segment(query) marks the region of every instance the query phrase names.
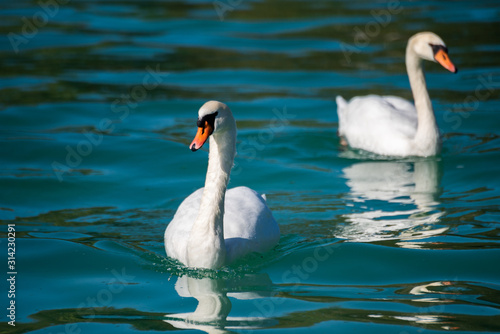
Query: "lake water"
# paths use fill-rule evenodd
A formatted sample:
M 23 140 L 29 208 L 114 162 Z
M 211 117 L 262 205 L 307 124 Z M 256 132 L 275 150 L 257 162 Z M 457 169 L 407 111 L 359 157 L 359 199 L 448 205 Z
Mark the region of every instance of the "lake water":
M 500 6 L 498 1 L 214 1 L 94 1 L 44 0 L 3 2 L 0 11 L 0 100 L 1 222 L 2 296 L 1 333 L 156 333 L 162 331 L 264 333 L 500 333 L 500 38 Z M 196 131 L 197 110 L 210 98 L 228 103 L 238 124 L 238 151 L 229 187 L 245 185 L 267 195 L 268 204 L 281 228 L 280 244 L 267 255 L 250 257 L 218 272 L 189 270 L 165 256 L 162 234 L 182 200 L 204 184 L 208 147 L 193 154 L 188 147 Z M 337 134 L 336 94 L 346 98 L 373 93 L 412 98 L 404 64 L 406 41 L 413 33 L 425 30 L 434 31 L 442 37 L 459 72 L 453 75 L 436 64 L 426 63 L 427 84 L 444 141 L 441 155 L 429 158 L 388 159 L 341 148 Z M 15 255 L 8 251 L 8 236 L 15 245 Z M 6 310 L 15 301 L 15 310 Z

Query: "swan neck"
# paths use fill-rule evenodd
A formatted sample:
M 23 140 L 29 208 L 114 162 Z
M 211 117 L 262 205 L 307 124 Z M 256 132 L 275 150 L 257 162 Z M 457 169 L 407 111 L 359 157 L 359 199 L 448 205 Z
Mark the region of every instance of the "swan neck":
M 432 105 L 427 89 L 425 77 L 423 70 L 422 58 L 416 54 L 410 41 L 406 51 L 406 66 L 417 114 L 418 123 L 416 135 L 414 139 L 415 145 L 417 145 L 426 151 L 431 152 L 427 155 L 435 154 L 436 147 L 439 136 L 439 134 Z
M 224 265 L 226 258 L 226 250 L 224 240 L 224 235 L 223 222 L 225 195 L 229 179 L 231 169 L 234 162 L 235 150 L 235 143 L 236 131 L 233 133 L 227 131 L 223 133 L 218 133 L 211 136 L 209 144 L 210 146 L 208 168 L 200 208 L 197 219 L 194 224 L 191 231 L 187 253 L 188 265 L 191 267 L 196 267 L 216 269 Z

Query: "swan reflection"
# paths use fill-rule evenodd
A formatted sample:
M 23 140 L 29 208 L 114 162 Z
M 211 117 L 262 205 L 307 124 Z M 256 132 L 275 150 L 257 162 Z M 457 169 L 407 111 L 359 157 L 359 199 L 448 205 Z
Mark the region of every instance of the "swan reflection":
M 243 300 L 252 300 L 271 296 L 271 292 L 259 291 L 259 287 L 263 287 L 273 285 L 267 274 L 252 274 L 236 279 L 214 278 L 210 277 L 196 278 L 185 275 L 178 278 L 174 288 L 180 297 L 190 297 L 195 298 L 198 302 L 196 309 L 192 312 L 185 313 L 167 314 L 164 321 L 179 329 L 197 329 L 209 333 L 227 333 L 232 330 L 251 329 L 261 328 L 266 323 L 270 321 L 262 317 L 252 317 L 251 314 L 247 317 L 229 317 L 232 306 L 231 300 L 228 298 Z M 253 291 L 245 292 L 237 291 L 242 286 L 250 286 Z M 233 286 L 235 291 L 232 293 Z
M 344 225 L 338 236 L 354 241 L 374 241 L 392 239 L 407 240 L 421 238 L 442 233 L 447 228 L 434 228 L 433 224 L 438 222 L 443 213 L 437 210 L 440 178 L 440 167 L 437 161 L 433 158 L 428 160 L 406 161 L 381 161 L 359 162 L 343 169 L 343 173 L 350 190 L 348 197 L 353 212 L 344 216 L 348 224 Z M 419 247 L 417 243 L 406 243 L 400 245 L 406 247 Z

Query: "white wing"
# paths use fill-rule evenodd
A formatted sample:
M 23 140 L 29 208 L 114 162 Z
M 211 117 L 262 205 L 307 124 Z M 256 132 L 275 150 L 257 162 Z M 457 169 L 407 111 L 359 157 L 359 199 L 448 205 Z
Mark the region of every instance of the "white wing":
M 339 134 L 344 137 L 347 142 L 351 147 L 368 151 L 384 155 L 407 155 L 411 149 L 412 141 L 415 137 L 418 123 L 416 109 L 411 103 L 401 98 L 393 96 L 387 96 L 367 95 L 369 96 L 356 97 L 347 102 L 337 99 L 339 120 Z
M 227 190 L 225 199 L 224 226 L 224 236 L 226 248 L 226 262 L 229 263 L 252 252 L 265 252 L 271 249 L 279 240 L 279 227 L 265 201 L 258 193 L 248 187 L 238 187 Z M 167 255 L 186 263 L 186 248 L 192 227 L 197 217 L 204 188 L 200 188 L 185 199 L 179 207 L 173 219 L 169 224 L 165 232 L 165 246 Z

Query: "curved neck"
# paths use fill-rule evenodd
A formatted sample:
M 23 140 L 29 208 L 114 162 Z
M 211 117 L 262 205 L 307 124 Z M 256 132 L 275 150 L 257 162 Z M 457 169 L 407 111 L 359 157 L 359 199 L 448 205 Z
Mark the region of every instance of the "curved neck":
M 413 94 L 415 106 L 417 112 L 418 124 L 417 131 L 414 142 L 419 148 L 430 155 L 436 153 L 437 145 L 439 134 L 430 98 L 427 90 L 425 78 L 422 67 L 422 60 L 413 50 L 412 42 L 410 42 L 406 50 L 406 66 L 411 88 Z
M 190 233 L 187 251 L 188 266 L 192 267 L 209 268 L 213 269 L 221 267 L 225 263 L 226 255 L 226 250 L 224 240 L 223 223 L 225 194 L 236 151 L 236 128 L 220 133 L 215 133 L 210 138 L 210 148 L 208 168 L 199 213 Z

